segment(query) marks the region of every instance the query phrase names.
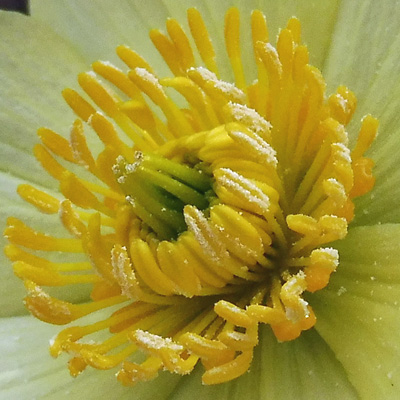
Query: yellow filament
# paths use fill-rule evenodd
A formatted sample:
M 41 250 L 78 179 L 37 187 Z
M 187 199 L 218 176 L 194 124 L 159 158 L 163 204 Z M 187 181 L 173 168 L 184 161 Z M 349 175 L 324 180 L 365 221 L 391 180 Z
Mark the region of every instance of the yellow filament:
M 191 33 L 196 45 L 200 55 L 205 64 L 208 69 L 218 75 L 218 70 L 216 62 L 216 57 L 214 49 L 206 27 L 203 19 L 199 11 L 195 8 L 191 8 L 187 10 L 188 21 Z

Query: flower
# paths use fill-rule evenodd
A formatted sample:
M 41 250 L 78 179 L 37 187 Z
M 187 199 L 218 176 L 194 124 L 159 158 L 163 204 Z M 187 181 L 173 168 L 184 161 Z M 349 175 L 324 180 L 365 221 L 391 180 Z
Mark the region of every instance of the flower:
M 382 205 L 396 204 L 395 188 L 392 188 L 396 174 L 392 165 L 395 161 L 395 157 L 388 153 L 392 148 L 382 141 L 382 131 L 386 141 L 395 143 L 395 130 L 384 131 L 386 125 L 382 124 L 380 139 L 375 146 L 374 157 L 377 162 L 377 171 L 378 183 L 371 195 L 358 202 L 357 209 L 361 209 L 366 215 L 357 216 L 354 226 L 345 240 L 337 245 L 341 259 L 341 265 L 338 271 L 329 287 L 307 299 L 312 306 L 317 311 L 318 321 L 315 330 L 303 333 L 301 338 L 289 345 L 277 344 L 265 329 L 260 344 L 261 349 L 257 355 L 250 374 L 244 376 L 233 383 L 235 387 L 234 394 L 238 396 L 242 393 L 258 398 L 254 391 L 262 385 L 257 376 L 266 377 L 270 390 L 274 387 L 272 385 L 273 373 L 286 363 L 299 374 L 306 376 L 298 381 L 303 383 L 304 392 L 318 390 L 318 397 L 322 396 L 321 391 L 326 390 L 327 396 L 333 394 L 335 389 L 340 392 L 342 397 L 346 396 L 350 398 L 354 393 L 349 383 L 353 385 L 360 394 L 366 398 L 371 395 L 389 398 L 394 396 L 393 391 L 396 387 L 396 355 L 398 355 L 397 338 L 393 333 L 398 325 L 398 315 L 397 306 L 398 291 L 396 287 L 396 276 L 397 258 L 396 249 L 392 248 L 398 233 L 396 225 L 381 225 L 377 223 L 397 222 L 395 206 L 385 213 L 382 209 Z M 361 112 L 367 110 L 367 105 L 371 106 L 368 111 L 373 111 L 383 122 L 388 121 L 388 116 L 396 103 L 395 89 L 384 91 L 385 74 L 393 67 L 393 58 L 396 54 L 395 43 L 390 48 L 383 46 L 387 51 L 388 57 L 380 45 L 375 59 L 372 54 L 367 54 L 369 62 L 363 72 L 367 80 L 371 81 L 372 88 L 379 89 L 377 95 L 374 91 L 373 101 L 381 96 L 373 108 L 368 101 L 368 89 L 360 84 L 358 96 L 361 100 Z M 339 42 L 334 41 L 326 66 L 327 76 L 332 76 L 332 84 L 336 84 L 333 78 L 338 78 L 339 72 L 346 78 L 346 74 L 334 68 L 335 63 L 343 64 L 343 58 L 352 59 L 349 55 L 343 53 L 342 43 L 348 44 L 347 32 L 345 28 L 354 29 L 353 24 L 341 25 L 340 21 L 347 21 L 354 12 L 359 10 L 353 9 L 354 5 L 341 4 L 339 12 L 338 26 L 333 37 Z M 229 193 L 236 194 L 235 203 L 242 201 L 241 190 L 236 190 L 239 184 L 252 194 L 258 207 L 260 202 L 267 202 L 257 190 L 247 182 L 243 187 L 243 181 L 237 180 L 237 172 L 224 164 L 219 172 L 213 171 L 213 175 L 221 186 L 213 191 L 220 197 L 225 195 L 225 202 L 229 202 Z M 120 183 L 126 195 L 131 196 L 133 207 L 139 208 L 147 205 L 139 198 L 132 198 L 136 192 L 131 189 L 137 179 L 146 180 L 146 176 L 134 175 L 137 171 L 131 161 L 120 159 L 115 172 L 120 177 Z M 191 226 L 193 235 L 197 232 L 198 236 L 204 236 L 209 228 L 205 215 L 201 211 L 202 205 L 197 203 L 196 208 L 185 207 L 185 221 L 187 225 Z M 80 154 L 79 160 L 90 170 L 91 166 L 90 157 L 86 151 L 86 145 L 82 138 L 80 122 L 74 124 L 73 135 L 76 144 L 74 150 Z M 306 304 L 299 298 L 293 303 L 293 296 L 289 296 L 288 310 L 294 311 L 294 320 L 308 317 L 311 310 L 300 306 Z M 288 379 L 282 379 L 286 374 L 290 375 L 290 369 L 281 371 L 281 377 L 273 381 L 279 397 L 287 399 L 290 395 L 286 386 Z M 71 212 L 68 203 L 64 203 L 63 214 L 68 228 L 79 232 L 80 228 L 79 222 Z M 94 201 L 82 186 L 78 186 L 81 191 L 81 197 L 75 201 L 80 201 L 82 206 L 97 207 L 107 215 L 107 211 Z M 27 186 L 23 186 L 20 192 L 24 198 L 33 198 L 33 201 L 44 200 L 44 205 L 52 205 L 52 201 L 42 197 Z M 74 191 L 79 182 L 69 175 L 63 182 L 62 190 L 69 198 L 73 197 Z M 114 263 L 115 268 L 125 268 L 128 258 L 123 248 L 119 247 L 113 250 L 114 259 L 121 261 Z M 193 390 L 195 376 L 180 382 L 175 392 L 176 396 L 185 396 L 186 390 Z M 59 144 L 57 152 L 63 151 L 63 141 L 48 130 L 41 130 L 42 139 L 50 146 L 57 139 Z M 150 341 L 157 342 L 155 347 L 160 347 L 159 338 L 143 334 L 138 330 L 133 339 L 135 343 L 144 345 Z M 247 131 L 243 132 L 243 126 L 239 131 L 237 125 L 229 125 L 227 132 L 234 137 L 244 137 L 239 135 L 244 133 L 253 140 L 258 139 Z M 91 254 L 92 258 L 102 256 L 102 248 L 93 240 L 85 245 L 94 248 Z M 150 76 L 143 71 L 136 71 L 135 78 L 135 83 L 144 85 L 153 79 L 139 79 Z M 308 224 L 309 220 L 305 221 L 293 219 L 289 224 L 291 229 L 301 232 L 300 227 Z M 230 386 L 226 384 L 220 388 L 212 389 L 203 389 L 206 396 L 217 395 L 218 391 L 230 390 Z M 139 156 L 140 163 L 147 162 L 149 168 L 157 162 L 148 153 Z M 150 224 L 159 237 L 172 238 L 174 234 Z M 171 376 L 160 378 L 165 380 L 165 394 L 177 383 Z M 317 370 L 318 362 L 330 365 L 329 374 L 325 375 Z M 49 166 L 51 162 L 42 151 L 38 157 L 49 170 L 54 173 Z M 91 75 L 84 75 L 82 79 L 87 88 L 94 88 Z M 295 276 L 295 281 L 286 280 L 293 286 L 301 286 L 303 277 L 300 273 Z M 18 273 L 26 278 L 30 272 L 23 264 L 16 267 Z M 161 292 L 169 288 L 152 287 L 150 281 L 146 282 L 156 294 L 166 294 Z M 11 226 L 18 225 L 14 232 L 20 238 L 25 239 L 20 232 L 26 232 L 19 227 L 18 223 L 11 222 Z M 52 393 L 51 383 L 45 387 L 35 388 L 43 393 Z M 195 295 L 196 288 L 189 288 L 185 285 L 180 290 L 188 290 L 187 297 Z M 301 358 L 296 361 L 296 353 L 304 351 L 303 347 L 309 349 L 305 353 L 306 359 Z M 20 333 L 21 327 L 17 326 L 18 322 L 12 321 L 7 325 Z M 50 67 L 43 79 L 43 83 L 52 82 L 49 78 L 52 71 Z M 176 351 L 174 347 L 161 342 L 161 347 L 169 351 Z M 92 237 L 96 232 L 96 219 L 91 219 Z M 152 92 L 158 86 L 154 85 L 147 89 L 147 94 L 157 96 Z M 347 96 L 344 99 L 351 103 L 352 97 L 343 91 L 338 95 Z M 23 338 L 22 345 L 28 348 L 32 347 L 27 338 Z M 8 116 L 6 122 L 18 123 L 18 118 Z M 390 187 L 394 193 L 391 197 L 385 196 L 385 190 Z M 328 346 L 332 349 L 334 353 L 343 365 L 343 370 L 337 362 Z M 16 177 L 18 175 L 18 166 L 9 166 Z M 137 388 L 138 392 L 142 391 L 149 397 L 149 392 L 141 386 Z M 369 376 L 371 384 L 366 387 L 364 382 L 365 376 Z M 328 9 L 332 14 L 336 9 L 333 2 Z M 223 302 L 221 314 L 230 308 Z M 317 349 L 320 359 L 311 361 Z M 347 208 L 343 215 L 348 219 L 352 219 Z M 139 247 L 134 249 L 140 258 L 142 249 Z M 36 287 L 28 283 L 32 292 L 37 291 Z M 361 323 L 366 326 L 368 330 L 359 330 Z M 34 110 L 44 111 L 36 103 Z M 356 131 L 350 125 L 349 129 L 353 134 L 353 139 Z M 293 368 L 297 363 L 302 363 L 302 368 Z M 28 358 L 25 353 L 23 359 L 29 366 Z M 224 187 L 230 187 L 228 194 L 224 193 Z M 274 154 L 268 149 L 273 164 Z M 379 171 L 379 160 L 382 160 L 383 167 Z M 373 73 L 377 70 L 382 73 L 376 77 Z M 37 314 L 44 310 L 39 307 L 35 310 Z M 296 394 L 299 386 L 294 383 L 294 390 Z M 383 183 L 379 183 L 379 176 L 384 177 Z M 193 177 L 193 182 L 200 179 L 197 175 Z M 10 99 L 17 97 L 15 93 L 11 93 Z M 200 79 L 205 76 L 200 73 L 196 78 Z M 275 364 L 275 368 L 271 371 L 271 362 Z M 146 10 L 146 6 L 141 6 L 140 11 Z M 50 11 L 47 9 L 42 9 L 43 14 Z M 365 9 L 366 16 L 372 10 Z M 161 179 L 153 175 L 149 179 Z M 304 317 L 299 316 L 299 312 L 304 312 Z M 133 285 L 127 285 L 127 290 L 131 289 Z M 229 321 L 236 325 L 236 319 Z M 172 105 L 167 111 L 173 112 Z M 41 184 L 45 185 L 46 180 L 41 180 Z M 349 68 L 354 65 L 349 60 Z M 66 97 L 71 96 L 71 92 L 67 92 Z M 49 96 L 44 101 L 52 101 Z M 206 175 L 208 171 L 199 169 Z M 127 282 L 117 282 L 122 286 Z M 79 368 L 79 363 L 71 366 Z M 69 97 L 70 102 L 77 98 Z M 385 9 L 379 14 L 383 17 Z M 11 56 L 7 61 L 12 64 Z M 212 76 L 211 82 L 217 82 Z M 262 398 L 263 389 L 259 389 Z M 35 305 L 27 302 L 34 309 Z M 151 343 L 147 350 L 152 350 Z M 127 112 L 133 109 L 128 106 Z M 175 164 L 170 168 L 178 168 Z M 25 165 L 24 174 L 28 170 Z M 365 297 L 373 297 L 366 301 Z M 362 368 L 363 375 L 358 372 Z M 10 68 L 6 69 L 12 75 Z M 378 108 L 384 106 L 384 111 Z M 218 141 L 221 136 L 215 136 Z M 265 7 L 271 6 L 266 2 Z M 122 277 L 130 276 L 125 273 Z M 20 111 L 19 115 L 26 115 Z M 8 237 L 12 235 L 8 230 Z M 242 141 L 244 146 L 247 140 Z M 169 202 L 164 205 L 168 208 Z M 327 254 L 334 255 L 333 251 Z M 20 322 L 27 323 L 25 319 Z M 212 141 L 213 137 L 207 136 Z M 96 262 L 101 264 L 101 259 Z M 275 233 L 276 238 L 280 235 Z M 323 39 L 319 38 L 321 44 Z M 55 75 L 60 72 L 56 70 Z M 341 37 L 344 43 L 340 42 Z M 315 352 L 310 351 L 311 347 Z M 40 300 L 40 296 L 35 298 Z M 222 224 L 225 229 L 226 225 Z

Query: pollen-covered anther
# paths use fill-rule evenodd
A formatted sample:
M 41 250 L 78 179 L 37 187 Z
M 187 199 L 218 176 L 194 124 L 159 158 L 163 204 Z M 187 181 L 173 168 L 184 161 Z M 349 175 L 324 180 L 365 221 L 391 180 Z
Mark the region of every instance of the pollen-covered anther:
M 163 368 L 163 364 L 160 358 L 152 357 L 148 357 L 143 363 L 139 364 L 134 363 L 126 361 L 123 364 L 121 370 L 118 371 L 116 375 L 118 380 L 125 386 L 132 386 L 140 382 L 149 381 L 157 377 L 159 370 Z
M 304 272 L 300 271 L 299 273 L 289 278 L 283 285 L 281 289 L 280 297 L 285 307 L 286 319 L 294 323 L 296 323 L 308 317 L 309 315 L 308 304 L 301 296 L 306 288 L 306 283 L 305 276 Z
M 347 233 L 347 221 L 343 218 L 338 217 L 334 215 L 324 215 L 317 220 L 309 216 L 299 214 L 297 215 L 288 215 L 286 219 L 289 229 L 304 236 L 294 243 L 290 251 L 291 256 L 297 254 L 305 249 L 310 247 L 314 248 L 321 245 L 335 240 L 342 239 Z
M 354 113 L 356 108 L 357 102 L 356 96 L 348 88 L 344 86 L 340 86 L 337 90 L 336 94 L 331 95 L 328 100 L 331 115 L 338 121 L 343 125 L 347 125 L 350 121 Z
M 140 330 L 137 330 L 129 335 L 130 339 L 136 344 L 154 356 L 161 359 L 165 368 L 171 371 L 182 375 L 190 373 L 194 367 L 198 359 L 196 356 L 184 354 L 186 348 L 169 338 L 164 338 L 158 335 L 152 334 L 148 332 Z
M 209 97 L 212 98 L 216 105 L 221 107 L 229 102 L 233 102 L 241 104 L 245 104 L 246 100 L 246 97 L 245 93 L 234 85 L 225 81 L 219 80 L 215 74 L 203 67 L 199 67 L 195 68 L 191 68 L 188 72 L 188 75 L 198 86 L 202 88 Z
M 307 291 L 314 292 L 323 288 L 329 283 L 330 276 L 336 269 L 339 263 L 339 255 L 337 250 L 332 248 L 320 248 L 312 251 L 309 258 L 305 269 L 304 269 L 306 285 L 307 285 Z
M 356 145 L 351 154 L 353 162 L 354 178 L 354 184 L 349 196 L 353 197 L 357 197 L 369 192 L 373 187 L 375 183 L 375 179 L 371 172 L 375 162 L 372 159 L 362 156 L 369 148 L 375 139 L 378 133 L 378 127 L 379 123 L 378 120 L 370 115 L 368 115 L 363 118 L 361 127 Z

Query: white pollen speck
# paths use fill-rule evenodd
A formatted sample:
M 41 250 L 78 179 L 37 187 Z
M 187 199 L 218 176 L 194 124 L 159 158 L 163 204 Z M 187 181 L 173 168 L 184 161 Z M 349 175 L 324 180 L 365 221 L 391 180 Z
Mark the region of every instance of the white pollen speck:
M 340 296 L 348 291 L 347 290 L 345 287 L 341 286 L 337 292 L 337 295 Z
M 130 203 L 134 208 L 136 205 L 135 200 L 130 196 L 128 194 L 126 197 L 127 202 Z
M 229 102 L 227 107 L 231 115 L 235 121 L 242 123 L 247 126 L 253 131 L 257 134 L 261 136 L 266 133 L 268 133 L 272 126 L 269 122 L 259 115 L 255 110 L 250 108 L 245 105 L 240 104 L 232 102 Z
M 109 61 L 107 60 L 104 60 L 100 61 L 100 63 L 106 66 L 111 67 L 114 69 L 116 69 L 120 71 L 121 71 L 121 70 Z
M 158 80 L 156 76 L 155 76 L 147 70 L 144 68 L 140 68 L 138 67 L 134 69 L 134 70 L 137 76 L 138 76 L 144 80 L 145 81 L 149 82 L 160 90 L 162 91 L 163 90 L 161 85 Z
M 204 67 L 193 67 L 188 70 L 190 71 L 196 71 L 200 74 L 203 79 L 208 80 L 217 81 L 218 79 L 215 73 L 211 72 L 211 71 Z

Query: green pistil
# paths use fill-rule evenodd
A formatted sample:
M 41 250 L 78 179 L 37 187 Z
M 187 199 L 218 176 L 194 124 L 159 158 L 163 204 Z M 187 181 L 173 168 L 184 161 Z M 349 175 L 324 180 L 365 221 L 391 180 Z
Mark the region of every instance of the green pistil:
M 131 205 L 136 215 L 155 232 L 159 240 L 172 240 L 177 238 L 180 233 L 187 229 L 183 214 L 183 207 L 188 204 L 193 205 L 202 210 L 210 206 L 209 199 L 213 197 L 211 192 L 212 182 L 211 178 L 201 170 L 169 160 L 157 155 L 136 152 L 136 160 L 133 164 L 129 164 L 122 157 L 118 158 L 114 170 L 117 180 Z

